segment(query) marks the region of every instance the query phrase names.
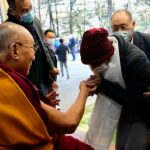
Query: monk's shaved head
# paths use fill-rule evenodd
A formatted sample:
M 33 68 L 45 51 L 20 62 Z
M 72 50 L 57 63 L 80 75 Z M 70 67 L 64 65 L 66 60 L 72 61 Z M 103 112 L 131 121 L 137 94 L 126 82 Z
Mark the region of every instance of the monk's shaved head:
M 24 75 L 28 75 L 32 62 L 35 58 L 35 53 L 34 44 L 35 44 L 32 36 L 27 29 L 26 29 L 22 26 L 13 23 L 8 22 L 0 24 L 0 61 L 6 65 Z
M 0 52 L 4 50 L 7 50 L 9 45 L 13 42 L 21 42 L 26 40 L 27 36 L 30 36 L 32 39 L 32 37 L 28 30 L 27 30 L 23 27 L 19 25 L 13 23 L 7 22 L 0 24 Z

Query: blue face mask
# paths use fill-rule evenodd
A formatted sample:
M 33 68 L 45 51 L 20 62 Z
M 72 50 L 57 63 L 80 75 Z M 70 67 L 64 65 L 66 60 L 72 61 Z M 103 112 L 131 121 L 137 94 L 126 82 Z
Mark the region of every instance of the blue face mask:
M 130 30 L 128 31 L 123 31 L 113 32 L 114 35 L 118 35 L 123 37 L 126 41 L 130 42 L 132 38 L 132 31 Z
M 20 22 L 22 22 L 28 24 L 32 23 L 34 19 L 34 13 L 33 12 L 29 12 L 27 13 L 26 13 L 21 16 L 20 17 Z

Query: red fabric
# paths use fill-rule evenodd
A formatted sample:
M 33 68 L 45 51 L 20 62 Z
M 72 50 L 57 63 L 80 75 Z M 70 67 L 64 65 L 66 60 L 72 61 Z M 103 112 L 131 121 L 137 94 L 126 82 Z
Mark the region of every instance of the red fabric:
M 86 144 L 82 142 L 77 139 L 76 139 L 71 136 L 59 135 L 56 142 L 54 149 L 55 150 L 94 150 L 92 147 L 87 144 Z
M 108 31 L 103 28 L 92 28 L 94 29 L 87 30 L 83 35 L 81 46 L 80 52 L 81 56 L 81 60 L 84 64 L 88 64 L 90 65 L 99 63 L 97 64 L 99 65 L 108 59 L 113 55 L 114 51 L 114 49 L 111 43 L 107 38 L 108 36 Z
M 29 80 L 22 75 L 13 70 L 6 66 L 2 63 L 0 61 L 0 68 L 1 68 L 13 78 L 23 91 L 26 95 L 34 107 L 37 111 L 38 113 L 41 117 L 45 124 L 46 126 L 47 122 L 47 116 L 45 112 L 44 112 L 40 106 L 40 100 L 42 100 L 47 103 L 49 103 L 49 100 L 36 90 L 35 88 Z M 70 136 L 60 135 L 56 136 L 58 137 L 55 144 L 55 150 L 95 150 L 92 147 Z
M 0 63 L 0 68 L 1 68 L 12 77 L 15 81 L 20 87 L 26 95 L 28 99 L 29 99 L 31 103 L 38 113 L 44 122 L 46 126 L 47 124 L 47 116 L 45 112 L 41 107 L 40 104 L 40 100 L 43 100 L 44 102 L 49 104 L 50 103 L 48 99 L 46 97 L 42 96 L 42 94 L 37 90 L 35 88 L 29 80 L 25 77 L 14 70 L 13 70 L 7 66 L 5 65 L 1 62 Z

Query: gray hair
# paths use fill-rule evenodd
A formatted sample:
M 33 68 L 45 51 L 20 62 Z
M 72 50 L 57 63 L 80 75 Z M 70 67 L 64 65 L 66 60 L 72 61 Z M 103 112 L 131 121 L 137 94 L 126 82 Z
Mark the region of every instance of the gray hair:
M 119 13 L 124 13 L 129 17 L 131 21 L 133 20 L 132 15 L 130 11 L 126 9 L 121 9 L 119 10 L 115 12 L 114 11 L 114 15 L 113 13 L 111 20 L 113 17 L 114 16 Z

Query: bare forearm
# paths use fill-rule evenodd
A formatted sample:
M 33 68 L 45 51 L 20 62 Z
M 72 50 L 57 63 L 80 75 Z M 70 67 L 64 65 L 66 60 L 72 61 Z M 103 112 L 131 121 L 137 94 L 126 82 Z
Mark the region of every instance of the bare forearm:
M 66 112 L 72 121 L 73 123 L 74 121 L 73 125 L 74 124 L 77 126 L 79 123 L 83 115 L 85 107 L 86 102 L 88 95 L 87 96 L 86 92 L 81 91 L 78 96 L 77 99 L 67 112 Z
M 70 133 L 74 132 L 80 121 L 83 115 L 84 111 L 84 109 L 86 101 L 88 95 L 86 91 L 81 91 L 78 96 L 76 100 L 69 110 L 66 112 L 62 112 L 55 110 L 55 109 L 44 104 L 42 104 L 43 109 L 46 111 L 48 117 L 49 125 L 49 131 L 55 133 Z
M 58 111 L 52 107 L 49 106 L 41 102 L 41 106 L 45 111 L 46 112 L 48 117 L 49 129 L 50 133 L 61 133 L 65 134 L 66 133 L 70 133 L 74 132 L 78 125 L 83 115 L 85 107 L 86 101 L 86 100 L 88 96 L 89 95 L 95 91 L 95 87 L 94 86 L 88 87 L 87 85 L 87 81 L 81 81 L 80 84 L 79 89 L 80 87 L 80 91 L 76 100 L 72 106 L 71 106 L 67 112 L 62 112 Z

